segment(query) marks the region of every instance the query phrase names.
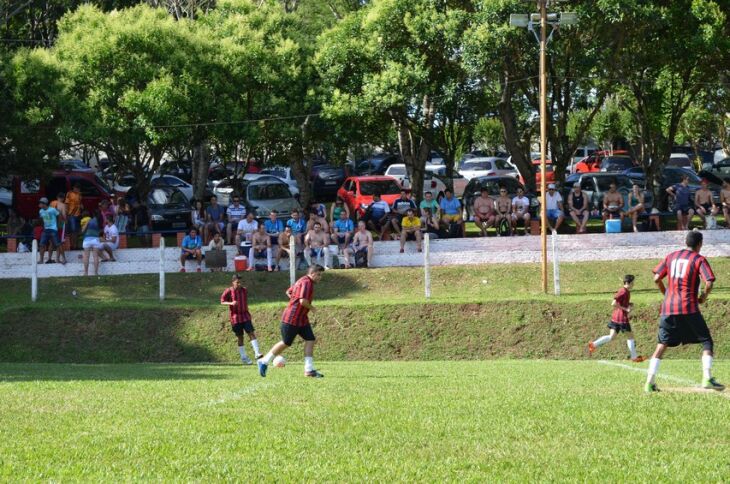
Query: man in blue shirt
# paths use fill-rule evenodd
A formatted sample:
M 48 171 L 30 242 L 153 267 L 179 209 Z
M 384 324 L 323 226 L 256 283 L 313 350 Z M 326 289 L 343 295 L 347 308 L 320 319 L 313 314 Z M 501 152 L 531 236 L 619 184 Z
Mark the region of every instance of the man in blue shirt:
M 193 227 L 188 234 L 184 238 L 181 245 L 181 254 L 180 259 L 181 267 L 180 272 L 186 272 L 185 265 L 185 261 L 195 259 L 198 263 L 197 273 L 202 271 L 202 240 L 201 236 L 197 234 L 197 230 Z
M 272 210 L 269 215 L 269 219 L 264 222 L 265 232 L 270 238 L 272 246 L 278 244 L 278 238 L 280 234 L 284 231 L 284 226 L 283 222 L 278 219 L 278 211 Z
M 331 236 L 332 242 L 337 244 L 339 251 L 344 253 L 352 238 L 354 231 L 354 222 L 348 217 L 346 212 L 342 209 L 339 219 L 334 222 L 333 227 L 333 232 Z
M 459 228 L 460 236 L 464 237 L 464 223 L 462 217 L 462 208 L 461 203 L 453 194 L 451 190 L 447 188 L 444 192 L 444 196 L 441 200 L 439 205 L 442 215 L 441 222 L 445 227 L 447 233 L 451 233 L 448 227 L 452 224 L 458 224 Z
M 294 209 L 291 213 L 292 218 L 287 221 L 286 225 L 291 228 L 291 231 L 295 238 L 297 247 L 295 251 L 298 255 L 300 253 L 303 247 L 304 240 L 303 240 L 306 229 L 306 223 L 298 209 Z
M 223 236 L 225 212 L 224 208 L 217 204 L 217 196 L 212 196 L 210 199 L 210 204 L 206 209 L 206 223 L 207 237 L 212 238 L 215 233 L 219 233 Z
M 373 201 L 367 210 L 364 219 L 366 221 L 368 229 L 380 232 L 380 240 L 384 240 L 388 227 L 388 219 L 390 211 L 390 207 L 387 202 L 381 200 L 380 194 L 376 193 L 373 196 Z
M 690 199 L 689 178 L 687 175 L 682 175 L 680 183 L 666 189 L 666 191 L 670 196 L 674 198 L 674 208 L 676 209 L 678 230 L 688 230 L 689 223 L 694 214 L 694 209 L 690 207 Z
M 47 263 L 53 263 L 54 261 L 52 257 L 53 251 L 57 249 L 59 245 L 58 230 L 58 218 L 60 214 L 55 208 L 49 207 L 47 197 L 42 197 L 39 202 L 39 215 L 43 222 L 43 231 L 40 240 L 40 263 L 43 263 L 46 246 L 50 244 L 49 253 L 49 257 Z

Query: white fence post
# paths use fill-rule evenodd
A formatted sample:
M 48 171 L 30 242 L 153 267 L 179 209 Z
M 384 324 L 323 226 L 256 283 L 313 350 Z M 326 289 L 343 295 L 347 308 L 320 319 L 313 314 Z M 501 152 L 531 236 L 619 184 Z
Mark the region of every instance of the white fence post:
M 289 256 L 290 266 L 290 285 L 293 286 L 296 281 L 296 257 L 297 251 L 296 242 L 296 238 L 293 234 L 290 237 L 290 252 Z
M 159 246 L 160 251 L 159 272 L 159 297 L 160 301 L 164 301 L 165 297 L 165 267 L 164 269 L 165 261 L 165 240 L 163 236 L 161 236 Z
M 560 294 L 560 281 L 559 264 L 557 248 L 557 236 L 556 232 L 552 232 L 552 248 L 554 276 L 554 294 L 558 297 Z
M 430 299 L 431 295 L 431 282 L 430 259 L 430 237 L 427 231 L 424 235 L 424 270 L 425 292 L 425 297 Z
M 32 302 L 37 302 L 38 288 L 37 265 L 38 263 L 37 255 L 38 249 L 38 241 L 34 239 L 32 243 L 32 260 L 31 283 L 31 296 Z

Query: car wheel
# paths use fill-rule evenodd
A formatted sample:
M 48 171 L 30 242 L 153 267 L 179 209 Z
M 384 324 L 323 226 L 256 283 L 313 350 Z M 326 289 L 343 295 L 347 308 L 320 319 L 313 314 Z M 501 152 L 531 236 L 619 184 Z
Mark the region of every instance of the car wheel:
M 7 223 L 9 216 L 9 211 L 7 207 L 3 205 L 0 205 L 0 224 L 4 224 Z

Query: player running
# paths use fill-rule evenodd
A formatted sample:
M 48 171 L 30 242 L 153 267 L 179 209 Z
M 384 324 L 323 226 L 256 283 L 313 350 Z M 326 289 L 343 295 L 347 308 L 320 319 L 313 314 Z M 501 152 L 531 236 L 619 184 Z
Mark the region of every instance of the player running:
M 279 343 L 275 344 L 265 356 L 258 360 L 259 373 L 262 377 L 266 376 L 267 369 L 273 358 L 284 352 L 293 342 L 297 335 L 301 336 L 304 341 L 304 373 L 306 377 L 321 378 L 325 376 L 315 369 L 313 359 L 313 352 L 315 337 L 309 322 L 308 313 L 315 309 L 312 305 L 314 285 L 319 282 L 325 269 L 321 265 L 315 264 L 309 267 L 307 274 L 298 280 L 285 292 L 290 301 L 282 316 L 282 321 L 280 327 L 282 339 Z
M 232 276 L 232 286 L 226 289 L 221 296 L 221 304 L 229 307 L 231 327 L 237 338 L 238 342 L 238 348 L 241 360 L 244 365 L 253 365 L 252 361 L 247 355 L 244 346 L 244 342 L 243 333 L 246 332 L 249 337 L 251 345 L 254 351 L 256 360 L 261 358 L 259 346 L 247 304 L 247 289 L 240 284 L 240 275 L 236 274 Z
M 623 279 L 623 286 L 615 295 L 612 302 L 614 309 L 612 315 L 611 322 L 607 325 L 610 330 L 609 334 L 601 337 L 594 341 L 588 343 L 588 348 L 591 355 L 599 347 L 604 345 L 614 339 L 618 333 L 625 333 L 630 354 L 631 361 L 636 362 L 641 362 L 646 359 L 642 356 L 637 356 L 636 350 L 636 346 L 629 319 L 633 306 L 630 302 L 630 292 L 633 287 L 635 275 L 625 275 Z
M 667 347 L 673 347 L 682 344 L 702 344 L 703 388 L 721 391 L 725 388 L 712 377 L 711 372 L 713 357 L 713 341 L 706 323 L 699 309 L 699 304 L 704 303 L 712 290 L 715 277 L 707 260 L 699 254 L 703 243 L 703 234 L 697 230 L 687 233 L 686 240 L 687 248 L 670 253 L 654 270 L 654 280 L 664 297 L 662 305 L 658 336 L 658 344 L 649 364 L 648 377 L 645 386 L 645 392 L 659 392 L 655 380 L 661 359 Z M 704 291 L 698 296 L 700 277 L 704 282 Z M 664 286 L 663 278 L 668 277 L 668 287 Z

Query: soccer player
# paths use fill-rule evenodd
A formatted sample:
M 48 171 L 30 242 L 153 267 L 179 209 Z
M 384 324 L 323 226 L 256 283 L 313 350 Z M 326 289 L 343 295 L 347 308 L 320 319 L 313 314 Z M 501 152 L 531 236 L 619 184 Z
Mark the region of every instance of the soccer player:
M 244 346 L 244 342 L 243 333 L 246 332 L 249 338 L 257 360 L 261 357 L 259 346 L 247 304 L 247 289 L 241 285 L 239 274 L 234 274 L 232 278 L 232 286 L 226 289 L 221 296 L 221 304 L 229 307 L 231 327 L 237 338 L 240 357 L 244 365 L 250 365 L 254 362 L 247 356 Z
M 304 341 L 304 373 L 306 377 L 319 378 L 325 376 L 315 369 L 313 359 L 313 352 L 315 337 L 308 319 L 308 313 L 315 310 L 312 305 L 314 285 L 320 281 L 324 267 L 316 264 L 309 267 L 307 274 L 301 278 L 285 292 L 290 301 L 282 316 L 282 321 L 280 327 L 282 340 L 271 348 L 267 354 L 258 360 L 259 373 L 262 377 L 266 376 L 268 366 L 275 356 L 282 354 L 293 342 L 297 335 L 301 336 Z
M 608 324 L 610 333 L 601 337 L 594 341 L 589 342 L 588 347 L 591 354 L 599 347 L 604 345 L 614 339 L 618 333 L 626 333 L 627 343 L 630 353 L 631 362 L 642 362 L 645 358 L 641 356 L 637 356 L 635 342 L 629 320 L 629 315 L 633 307 L 630 301 L 630 292 L 633 287 L 635 275 L 625 275 L 623 279 L 623 286 L 615 295 L 612 302 L 614 308 L 611 320 Z
M 707 260 L 699 254 L 703 243 L 703 236 L 701 232 L 693 231 L 687 234 L 686 239 L 687 248 L 670 253 L 654 270 L 654 280 L 664 297 L 662 305 L 658 336 L 658 344 L 649 364 L 648 376 L 645 386 L 646 393 L 658 391 L 655 379 L 663 355 L 667 347 L 673 347 L 682 344 L 702 344 L 703 388 L 722 391 L 725 387 L 717 382 L 711 375 L 713 356 L 713 341 L 706 323 L 699 309 L 699 304 L 704 303 L 712 290 L 715 277 Z M 704 282 L 704 291 L 698 296 L 700 277 Z M 668 287 L 664 286 L 663 278 L 668 277 Z

